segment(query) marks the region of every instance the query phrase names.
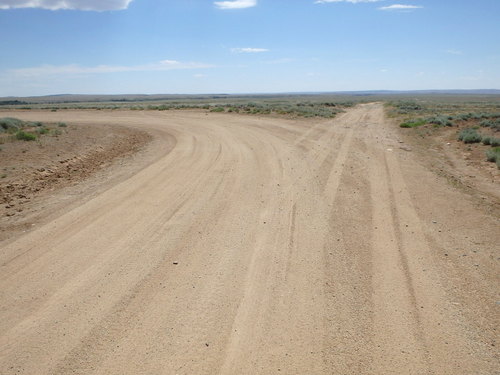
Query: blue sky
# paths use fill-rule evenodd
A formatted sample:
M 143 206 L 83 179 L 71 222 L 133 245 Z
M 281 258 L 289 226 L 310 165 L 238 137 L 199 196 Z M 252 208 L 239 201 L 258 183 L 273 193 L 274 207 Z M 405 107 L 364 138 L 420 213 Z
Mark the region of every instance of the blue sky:
M 23 96 L 68 93 L 90 94 L 217 93 L 248 93 L 361 90 L 460 89 L 500 88 L 500 0 L 242 0 L 232 1 L 184 0 L 0 0 L 0 96 Z

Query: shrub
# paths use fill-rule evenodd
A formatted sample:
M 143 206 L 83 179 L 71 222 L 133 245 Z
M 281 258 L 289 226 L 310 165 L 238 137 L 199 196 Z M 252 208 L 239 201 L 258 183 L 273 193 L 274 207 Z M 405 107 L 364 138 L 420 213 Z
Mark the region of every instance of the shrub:
M 21 127 L 25 126 L 25 122 L 19 119 L 6 117 L 7 118 L 0 118 L 0 132 L 5 132 L 5 131 L 9 132 L 13 132 L 17 131 Z
M 41 134 L 46 134 L 50 131 L 46 128 L 42 127 L 40 129 L 39 127 L 36 131 L 37 133 L 43 135 Z
M 500 146 L 500 138 L 491 137 L 490 140 L 490 145 L 494 147 L 496 147 Z
M 427 121 L 428 123 L 433 124 L 439 126 L 453 126 L 452 119 L 454 118 L 451 116 L 433 116 L 435 117 L 428 118 Z
M 482 138 L 482 143 L 485 145 L 490 145 L 491 143 L 491 137 L 487 136 L 486 136 Z
M 57 125 L 59 126 L 57 127 L 67 127 L 67 124 L 63 122 L 59 122 Z
M 467 144 L 481 142 L 482 138 L 482 136 L 474 129 L 469 128 L 463 130 L 459 133 L 458 140 L 462 141 Z
M 486 151 L 486 156 L 488 161 L 497 163 L 496 164 L 500 170 L 500 147 L 495 147 Z
M 493 129 L 496 131 L 500 131 L 500 119 L 496 118 L 498 119 L 493 119 L 485 120 L 481 121 L 480 124 L 483 127 L 488 127 Z
M 16 139 L 26 141 L 33 141 L 37 138 L 35 134 L 25 132 L 21 130 L 20 130 L 16 132 Z

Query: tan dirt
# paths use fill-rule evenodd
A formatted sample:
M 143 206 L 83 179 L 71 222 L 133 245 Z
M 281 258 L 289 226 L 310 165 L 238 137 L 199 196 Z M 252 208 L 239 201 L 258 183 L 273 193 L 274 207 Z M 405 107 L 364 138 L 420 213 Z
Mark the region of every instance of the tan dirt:
M 103 125 L 97 126 L 79 126 L 74 123 L 66 127 L 51 126 L 61 133 L 57 137 L 50 134 L 39 136 L 36 142 L 13 141 L 2 144 L 0 154 L 0 241 L 14 238 L 27 231 L 33 226 L 39 224 L 60 208 L 66 209 L 71 201 L 82 203 L 82 196 L 90 193 L 88 187 L 93 184 L 104 187 L 103 180 L 109 180 L 117 171 L 116 165 L 123 165 L 126 159 L 141 150 L 150 142 L 152 137 L 147 132 L 118 126 Z
M 94 124 L 118 124 L 155 133 L 151 157 L 143 159 L 143 167 L 75 207 L 61 211 L 59 216 L 0 248 L 0 374 L 248 374 L 428 374 L 443 375 L 498 374 L 498 246 L 500 242 L 497 219 L 475 203 L 474 199 L 425 168 L 417 153 L 400 149 L 398 130 L 385 119 L 382 103 L 359 105 L 333 120 L 310 121 L 192 112 L 43 112 L 22 114 L 17 117 Z
M 477 198 L 480 204 L 491 205 L 491 211 L 497 211 L 497 216 L 500 209 L 500 171 L 495 163 L 486 161 L 486 151 L 492 147 L 481 143 L 465 144 L 457 139 L 459 132 L 464 129 L 479 126 L 479 121 L 467 122 L 462 121 L 451 127 L 436 127 L 432 125 L 427 125 L 414 129 L 401 129 L 401 137 L 418 152 L 428 168 L 448 179 L 450 183 Z M 478 133 L 497 138 L 499 134 L 487 128 L 481 127 Z

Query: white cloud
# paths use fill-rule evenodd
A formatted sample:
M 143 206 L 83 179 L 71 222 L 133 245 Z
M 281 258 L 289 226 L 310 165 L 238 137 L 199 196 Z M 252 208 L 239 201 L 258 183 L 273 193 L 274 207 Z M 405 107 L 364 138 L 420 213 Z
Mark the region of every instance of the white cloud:
M 253 7 L 257 5 L 257 0 L 236 0 L 232 1 L 220 1 L 214 2 L 215 6 L 219 8 L 220 9 L 239 9 Z
M 230 50 L 234 53 L 258 53 L 267 52 L 270 50 L 263 48 L 252 48 L 246 47 L 248 48 L 233 48 Z
M 390 11 L 409 11 L 423 8 L 422 6 L 410 5 L 409 5 L 396 4 L 388 6 L 380 7 L 379 10 Z
M 13 69 L 8 72 L 15 76 L 24 78 L 48 76 L 73 75 L 98 74 L 107 73 L 133 72 L 148 71 L 163 71 L 183 69 L 192 69 L 209 68 L 213 66 L 207 64 L 192 62 L 181 62 L 173 60 L 165 60 L 155 63 L 132 66 L 101 65 L 92 67 L 86 67 L 76 64 L 56 66 L 54 65 L 45 65 L 37 67 L 27 68 Z
M 29 8 L 38 8 L 50 10 L 73 10 L 96 11 L 122 10 L 126 9 L 133 0 L 0 0 L 0 9 Z
M 345 2 L 354 3 L 352 4 L 361 3 L 367 3 L 383 1 L 384 0 L 316 0 L 315 3 L 317 4 L 328 3 Z

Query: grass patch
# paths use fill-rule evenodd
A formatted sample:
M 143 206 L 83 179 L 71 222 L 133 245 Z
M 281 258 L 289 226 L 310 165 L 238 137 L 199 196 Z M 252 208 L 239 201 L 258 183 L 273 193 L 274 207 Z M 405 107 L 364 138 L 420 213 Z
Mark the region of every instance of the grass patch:
M 413 128 L 421 126 L 426 124 L 427 122 L 427 121 L 423 119 L 419 119 L 417 120 L 411 121 L 407 121 L 403 123 L 400 124 L 400 127 L 403 128 Z
M 225 109 L 222 107 L 214 107 L 216 108 L 212 108 L 211 107 L 210 112 L 225 112 Z
M 30 141 L 35 141 L 37 138 L 35 134 L 29 133 L 22 130 L 20 130 L 16 132 L 15 136 L 17 140 Z

